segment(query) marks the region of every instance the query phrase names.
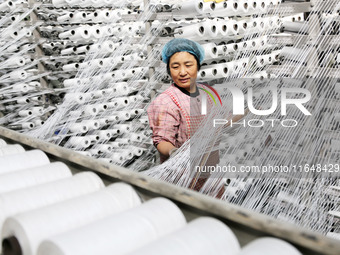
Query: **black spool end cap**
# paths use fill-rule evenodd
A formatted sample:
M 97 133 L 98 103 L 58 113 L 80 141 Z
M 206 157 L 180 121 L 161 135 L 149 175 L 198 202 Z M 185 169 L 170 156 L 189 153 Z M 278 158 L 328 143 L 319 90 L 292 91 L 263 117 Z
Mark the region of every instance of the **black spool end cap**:
M 20 244 L 18 240 L 15 236 L 10 236 L 12 237 L 5 238 L 2 243 L 2 247 L 3 255 L 22 255 L 22 252 Z

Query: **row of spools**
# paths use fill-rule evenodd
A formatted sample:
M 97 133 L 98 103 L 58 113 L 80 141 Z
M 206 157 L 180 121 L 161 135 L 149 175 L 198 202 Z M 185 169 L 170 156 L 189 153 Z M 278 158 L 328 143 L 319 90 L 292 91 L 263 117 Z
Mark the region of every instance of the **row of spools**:
M 1 115 L 0 124 L 16 130 L 29 130 L 41 126 L 48 117 L 50 112 L 55 107 L 49 107 L 50 103 L 44 95 L 44 89 L 40 81 L 42 75 L 37 68 L 40 59 L 34 57 L 37 44 L 32 38 L 34 27 L 29 18 L 31 11 L 27 1 L 19 0 L 21 1 L 5 1 L 0 4 L 0 33 L 1 37 L 0 42 L 0 50 L 2 54 L 0 61 L 0 80 L 1 84 L 0 109 Z
M 47 82 L 54 100 L 59 104 L 64 99 L 66 103 L 73 102 L 80 106 L 87 102 L 92 102 L 81 114 L 81 119 L 67 127 L 70 135 L 66 146 L 82 151 L 88 149 L 85 154 L 99 157 L 103 154 L 114 154 L 105 158 L 106 161 L 121 164 L 126 161 L 142 155 L 147 149 L 137 145 L 148 138 L 149 134 L 143 131 L 138 134 L 134 133 L 123 138 L 117 137 L 131 130 L 131 124 L 128 123 L 122 126 L 115 126 L 109 130 L 95 131 L 103 128 L 107 129 L 110 124 L 135 119 L 144 112 L 143 108 L 138 106 L 136 102 L 146 99 L 134 94 L 139 89 L 128 85 L 126 81 L 136 74 L 148 72 L 142 66 L 122 71 L 114 71 L 107 74 L 103 81 L 99 79 L 100 89 L 87 93 L 82 92 L 74 93 L 69 92 L 84 84 L 84 80 L 74 78 L 80 71 L 86 69 L 99 70 L 104 67 L 123 64 L 128 62 L 141 61 L 146 59 L 142 49 L 138 54 L 127 54 L 110 57 L 120 45 L 120 37 L 137 36 L 144 32 L 144 25 L 137 22 L 119 24 L 121 15 L 134 12 L 115 2 L 117 8 L 113 9 L 108 0 L 102 5 L 103 9 L 79 9 L 77 4 L 68 2 L 70 9 L 53 9 L 47 4 L 42 4 L 38 7 L 32 7 L 33 11 L 37 14 L 36 26 L 43 40 L 39 41 L 38 45 L 48 57 L 41 56 L 40 62 L 48 73 L 44 77 Z M 21 125 L 7 125 L 10 123 L 2 122 L 9 127 L 27 131 L 37 126 L 35 120 L 29 121 L 34 117 L 41 115 L 52 108 L 40 107 L 29 108 L 27 104 L 31 98 L 21 96 L 37 91 L 32 91 L 31 84 L 15 84 L 13 88 L 17 94 L 10 94 L 11 105 L 5 105 L 6 121 L 11 116 L 15 115 L 22 123 Z M 91 60 L 85 61 L 88 52 L 96 53 L 98 58 Z M 28 73 L 24 72 L 18 74 L 14 73 L 10 75 L 22 75 L 22 80 L 30 79 Z M 105 110 L 110 111 L 110 118 L 98 118 Z M 20 55 L 15 47 L 10 60 L 14 61 L 13 55 Z M 139 124 L 147 125 L 147 118 L 141 118 Z M 77 116 L 74 111 L 66 115 L 70 117 Z M 53 6 L 60 7 L 63 4 L 52 2 Z M 24 102 L 21 108 L 17 110 L 18 102 Z M 119 151 L 112 152 L 113 147 L 120 147 Z M 13 87 L 7 86 L 4 90 L 9 91 Z M 129 142 L 129 146 L 122 150 L 122 145 L 127 145 Z M 36 81 L 33 85 L 41 90 Z M 102 101 L 105 96 L 110 102 Z M 12 34 L 17 30 L 12 26 Z M 73 11 L 72 7 L 77 7 L 77 11 Z M 112 144 L 103 144 L 110 140 Z M 135 106 L 128 109 L 129 104 Z M 88 137 L 83 136 L 89 131 Z M 91 78 L 90 84 L 96 78 Z M 60 88 L 67 88 L 61 92 Z M 40 23 L 41 19 L 46 23 Z M 2 64 L 7 66 L 8 62 Z M 12 111 L 11 115 L 7 114 Z M 101 143 L 94 147 L 97 143 Z
M 267 255 L 272 254 L 273 249 L 277 250 L 276 254 L 288 254 L 295 255 L 302 254 L 291 245 L 279 239 L 271 238 L 260 238 L 250 243 L 241 249 L 239 242 L 233 232 L 221 221 L 208 217 L 201 217 L 188 223 L 180 209 L 170 200 L 163 198 L 155 198 L 143 203 L 137 192 L 129 185 L 122 183 L 117 183 L 105 186 L 102 180 L 93 172 L 84 172 L 73 175 L 66 164 L 59 162 L 51 162 L 44 152 L 37 150 L 26 151 L 19 145 L 8 145 L 4 140 L 0 140 L 0 198 L 0 223 L 2 247 L 2 255 L 62 254 L 66 255 L 87 254 L 152 254 L 157 255 L 202 254 L 251 255 L 260 254 Z

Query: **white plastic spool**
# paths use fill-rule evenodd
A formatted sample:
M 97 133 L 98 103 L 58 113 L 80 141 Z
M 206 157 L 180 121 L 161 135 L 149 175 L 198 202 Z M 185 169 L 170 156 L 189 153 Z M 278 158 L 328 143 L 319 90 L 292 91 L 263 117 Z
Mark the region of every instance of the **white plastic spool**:
M 237 21 L 233 20 L 227 20 L 229 21 L 225 21 L 226 29 L 227 27 L 226 33 L 227 37 L 231 37 L 231 38 L 235 36 L 239 33 L 239 25 Z
M 38 118 L 39 119 L 35 119 L 32 121 L 35 127 L 39 127 L 43 125 L 44 123 L 44 121 L 42 119 Z
M 31 129 L 35 128 L 35 124 L 32 122 L 25 122 L 21 124 L 21 128 L 25 130 L 26 129 Z
M 204 48 L 205 54 L 205 60 L 217 58 L 218 57 L 216 45 L 215 43 L 206 43 L 208 44 L 204 44 L 200 45 Z
M 43 114 L 43 107 L 33 107 L 28 110 L 32 111 L 32 114 L 35 116 L 39 116 Z
M 49 238 L 40 245 L 38 249 L 38 255 L 45 254 L 55 255 L 60 254 L 80 254 L 84 255 L 91 254 L 125 254 L 140 247 L 177 230 L 184 226 L 186 222 L 184 216 L 174 203 L 164 198 L 157 198 L 147 202 L 140 206 L 129 210 L 124 213 L 112 216 L 69 232 L 53 237 Z M 101 238 L 104 234 L 107 238 Z M 135 240 L 131 243 L 129 240 Z M 128 241 L 129 245 L 125 245 Z
M 118 9 L 114 10 L 111 10 L 111 17 L 112 15 L 113 19 L 118 19 L 116 20 L 121 19 L 122 15 L 121 11 Z
M 87 195 L 82 196 L 41 208 L 12 217 L 6 220 L 3 229 L 3 237 L 16 236 L 24 254 L 31 255 L 36 254 L 39 244 L 45 239 L 80 227 L 110 216 L 117 214 L 140 205 L 141 201 L 138 195 L 131 186 L 123 183 L 116 183 L 98 191 Z
M 18 111 L 18 116 L 22 117 L 26 117 L 34 115 L 33 114 L 31 110 L 22 110 Z
M 130 124 L 118 124 L 114 125 L 114 127 L 120 130 L 125 133 L 127 133 L 131 132 L 132 128 L 132 125 Z
M 27 28 L 24 28 L 19 31 L 19 36 L 26 36 L 24 37 L 30 38 L 32 36 L 32 32 L 31 29 Z M 28 48 L 28 45 L 27 46 Z
M 132 153 L 133 152 L 127 149 L 122 149 L 120 150 L 116 150 L 117 153 L 122 156 L 124 160 L 131 160 L 134 156 L 134 154 Z
M 37 167 L 30 168 L 1 175 L 0 182 L 0 193 L 8 192 L 37 185 L 54 181 L 72 176 L 72 174 L 68 167 L 62 162 L 53 163 Z
M 0 157 L 3 156 L 7 155 L 11 155 L 25 152 L 25 150 L 22 146 L 18 144 L 13 144 L 15 145 L 8 145 L 1 147 L 0 148 Z
M 215 8 L 213 14 L 214 16 L 223 15 L 223 17 L 235 16 L 238 10 L 238 5 L 236 1 L 224 1 L 215 4 Z
M 180 3 L 180 8 L 176 10 L 173 11 L 173 15 L 176 16 L 180 16 L 185 15 L 185 16 L 189 15 L 193 16 L 202 15 L 207 8 L 211 9 L 210 8 L 209 3 L 206 3 L 202 0 L 196 0 L 192 1 L 187 1 Z
M 157 240 L 127 255 L 160 255 L 158 254 L 167 255 L 204 255 L 209 254 L 230 255 L 234 255 L 238 254 L 240 250 L 240 246 L 236 237 L 232 231 L 223 223 L 213 218 L 207 217 L 202 217 L 192 221 L 188 225 L 173 233 Z
M 259 1 L 253 0 L 245 0 L 241 2 L 243 3 L 247 3 L 248 5 L 248 14 L 250 15 L 256 13 L 257 7 L 257 2 Z
M 62 68 L 64 69 L 62 70 L 68 72 L 73 71 L 77 71 L 80 67 L 79 63 L 71 63 L 73 64 L 68 64 L 63 66 Z M 68 52 L 72 53 L 70 52 L 74 53 L 75 51 L 74 49 L 76 48 L 69 48 L 68 50 L 67 48 Z M 63 55 L 66 54 L 64 55 L 70 54 L 65 51 L 64 54 L 61 55 Z
M 130 117 L 132 118 L 136 117 L 136 116 L 141 114 L 145 112 L 144 109 L 133 109 L 129 111 Z
M 61 16 L 57 17 L 57 21 L 61 23 L 70 21 L 73 17 L 74 15 L 74 13 L 70 12 L 67 13 Z
M 100 144 L 96 145 L 95 149 L 101 151 L 102 153 L 106 153 L 108 154 L 112 152 L 112 146 L 109 144 Z
M 6 68 L 9 68 L 20 67 L 24 66 L 26 62 L 25 59 L 26 58 L 20 57 L 13 57 L 9 58 L 6 62 Z
M 104 110 L 102 106 L 98 104 L 96 105 L 85 105 L 83 111 L 84 115 L 87 116 L 95 116 Z
M 140 157 L 143 153 L 145 150 L 145 149 L 133 146 L 131 146 L 130 149 L 133 155 L 137 157 Z
M 110 22 L 112 19 L 111 13 L 108 9 L 105 9 L 97 11 L 97 15 L 98 16 L 94 17 L 93 21 L 96 22 Z
M 207 36 L 212 38 L 212 39 L 217 37 L 218 35 L 218 27 L 219 23 L 217 21 L 213 20 L 207 20 L 201 23 L 200 24 L 204 26 L 204 28 L 207 32 Z
M 14 71 L 9 74 L 9 78 L 12 80 L 25 80 L 28 76 L 27 72 L 24 70 L 16 70 L 18 71 Z
M 80 92 L 78 93 L 67 93 L 64 98 L 64 101 L 67 102 L 73 102 L 79 104 L 84 104 L 86 99 L 85 100 L 85 96 L 84 93 L 80 93 Z
M 106 130 L 101 130 L 96 132 L 96 136 L 100 137 L 99 138 L 98 142 L 99 140 L 99 142 L 102 141 L 106 141 L 110 139 L 112 137 L 111 132 L 110 132 Z
M 45 153 L 39 150 L 30 150 L 32 151 L 27 151 L 22 153 L 0 157 L 0 175 L 6 173 L 32 167 L 44 165 L 49 163 L 49 160 Z
M 216 23 L 217 33 L 217 37 L 220 38 L 224 38 L 227 34 L 227 26 L 224 22 L 223 20 L 217 20 Z
M 238 34 L 242 35 L 246 34 L 248 26 L 247 21 L 243 20 L 240 20 L 236 22 L 236 23 L 238 27 Z
M 255 59 L 256 65 L 261 68 L 270 64 L 273 62 L 272 57 L 272 55 L 271 54 L 268 54 L 264 55 L 256 56 Z
M 241 59 L 238 60 L 234 61 L 233 62 L 234 72 L 232 73 L 236 74 L 240 74 L 243 73 L 248 66 L 249 62 L 249 58 L 245 58 Z
M 75 53 L 78 54 L 85 53 L 89 51 L 90 50 L 90 46 L 88 45 L 84 45 L 86 46 L 77 47 Z
M 67 88 L 74 87 L 82 85 L 82 83 L 86 82 L 83 80 L 85 79 L 74 78 L 72 79 L 65 79 L 63 83 L 63 85 Z
M 257 11 L 261 13 L 263 13 L 267 12 L 268 4 L 269 6 L 269 1 L 263 0 L 259 0 L 257 6 Z
M 91 145 L 91 141 L 90 140 L 87 136 L 83 137 L 83 136 L 80 137 L 76 136 L 78 137 L 73 136 L 72 138 L 71 136 L 68 142 L 70 145 L 70 146 L 78 148 L 87 148 Z
M 276 238 L 265 237 L 267 238 L 260 238 L 253 241 L 242 248 L 240 253 L 238 254 L 241 255 L 272 255 L 274 250 L 275 250 L 275 255 L 301 255 L 301 253 L 293 246 L 287 242 L 284 241 Z
M 247 0 L 242 0 L 240 1 L 234 1 L 234 3 L 237 3 L 236 13 L 235 14 L 237 15 L 244 16 L 249 14 L 249 5 Z
M 107 104 L 109 108 L 115 108 L 124 107 L 128 106 L 130 102 L 128 98 L 126 97 L 118 97 L 120 98 L 115 98 L 111 100 L 112 101 L 107 103 Z
M 91 144 L 93 144 L 100 140 L 99 136 L 95 135 L 86 135 L 85 137 L 90 140 Z
M 131 142 L 129 138 L 118 138 L 114 141 L 116 142 L 121 145 L 118 146 L 124 145 L 126 145 L 129 144 Z
M 6 52 L 12 53 L 21 49 L 19 48 L 18 44 L 13 44 L 11 45 L 8 47 L 7 46 Z
M 108 118 L 103 118 L 95 120 L 98 122 L 100 127 L 101 127 L 105 126 L 109 124 L 109 122 Z
M 82 23 L 87 21 L 88 20 L 87 17 L 86 12 L 78 12 L 80 11 L 73 13 L 73 15 L 71 19 L 68 21 L 71 23 Z
M 9 39 L 16 40 L 21 34 L 19 33 L 21 32 L 15 29 L 10 29 L 8 28 L 2 32 L 2 36 L 4 39 L 8 39 L 9 41 Z
M 27 97 L 20 97 L 16 98 L 15 102 L 18 104 L 26 104 L 30 102 L 30 99 Z
M 0 10 L 3 11 L 10 11 L 15 10 L 16 6 L 16 3 L 11 1 L 4 1 L 4 2 L 0 4 Z
M 189 25 L 184 27 L 178 28 L 177 27 L 174 31 L 174 34 L 175 38 L 186 38 L 194 40 L 203 40 L 201 39 L 207 37 L 207 32 L 204 26 L 205 25 L 197 24 Z
M 104 36 L 108 36 L 110 37 L 114 35 L 114 32 L 111 26 L 103 26 L 102 29 L 104 33 Z M 103 46 L 103 52 L 104 50 L 104 44 Z
M 91 37 L 98 39 L 104 36 L 104 33 L 101 27 L 99 26 L 91 26 L 93 27 L 89 27 L 89 30 Z
M 104 187 L 102 180 L 95 174 L 91 172 L 84 172 L 75 175 L 72 177 L 59 180 L 49 183 L 41 184 L 36 186 L 5 193 L 0 195 L 0 226 L 1 230 L 5 219 L 11 216 L 49 205 L 96 191 Z
M 89 129 L 96 130 L 100 128 L 100 125 L 98 121 L 96 120 L 85 120 L 80 123 L 82 123 L 88 127 Z
M 104 53 L 105 52 L 112 53 L 116 48 L 115 44 L 112 41 L 108 40 L 106 42 L 105 40 L 102 44 Z
M 62 39 L 79 40 L 86 40 L 90 39 L 91 35 L 91 31 L 86 27 L 79 27 L 74 29 L 73 29 L 59 34 L 59 38 Z
M 88 127 L 85 125 L 81 123 L 74 123 L 72 124 L 68 127 L 71 133 L 86 133 L 88 131 Z
M 126 121 L 130 119 L 131 117 L 130 113 L 127 111 L 115 111 L 117 112 L 112 112 L 110 117 L 108 119 L 111 121 Z
M 24 93 L 25 93 L 29 91 L 29 87 L 28 85 L 23 83 L 21 83 L 13 85 L 12 90 L 11 92 Z
M 110 133 L 111 137 L 116 137 L 120 134 L 120 130 L 118 129 L 106 129 L 106 131 Z
M 203 79 L 216 79 L 228 77 L 232 72 L 232 70 L 229 70 L 228 65 L 225 63 L 220 63 L 222 64 L 211 65 L 208 67 L 203 69 L 203 67 L 199 72 L 199 76 Z

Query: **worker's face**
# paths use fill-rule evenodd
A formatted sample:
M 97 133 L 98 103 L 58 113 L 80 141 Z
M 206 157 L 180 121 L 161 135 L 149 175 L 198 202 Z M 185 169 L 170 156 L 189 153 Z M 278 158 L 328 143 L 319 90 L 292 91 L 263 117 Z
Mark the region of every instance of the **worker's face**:
M 189 92 L 195 92 L 196 81 L 198 69 L 197 62 L 194 56 L 191 54 L 187 52 L 178 52 L 171 56 L 169 63 L 170 73 L 173 80 L 178 86 L 185 89 Z

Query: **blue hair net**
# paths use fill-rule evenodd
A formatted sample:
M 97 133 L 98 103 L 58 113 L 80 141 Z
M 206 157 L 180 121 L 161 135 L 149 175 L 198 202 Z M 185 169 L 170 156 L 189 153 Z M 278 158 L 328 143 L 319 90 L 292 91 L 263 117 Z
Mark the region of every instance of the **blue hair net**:
M 198 59 L 200 63 L 204 60 L 205 53 L 203 47 L 199 44 L 196 42 L 187 39 L 181 38 L 175 38 L 177 39 L 173 39 L 166 44 L 163 48 L 162 53 L 162 60 L 163 62 L 168 63 L 168 62 L 172 55 L 176 53 L 177 52 L 188 52 L 193 55 Z

